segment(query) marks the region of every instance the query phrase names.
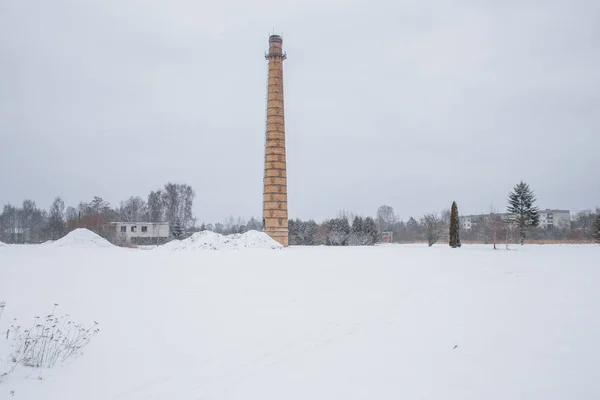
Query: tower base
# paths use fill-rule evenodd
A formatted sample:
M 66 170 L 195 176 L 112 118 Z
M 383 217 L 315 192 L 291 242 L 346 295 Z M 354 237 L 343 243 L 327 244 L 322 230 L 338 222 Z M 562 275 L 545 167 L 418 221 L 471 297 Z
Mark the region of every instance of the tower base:
M 286 230 L 280 230 L 266 229 L 262 231 L 271 237 L 271 238 L 281 244 L 285 247 L 288 247 L 289 243 L 288 242 L 288 231 Z

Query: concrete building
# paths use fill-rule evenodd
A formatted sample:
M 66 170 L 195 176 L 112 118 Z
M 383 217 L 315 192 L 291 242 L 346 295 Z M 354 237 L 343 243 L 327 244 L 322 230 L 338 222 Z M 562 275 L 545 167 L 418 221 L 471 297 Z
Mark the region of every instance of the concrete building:
M 120 239 L 129 243 L 142 244 L 151 244 L 162 243 L 169 238 L 170 232 L 170 226 L 168 222 L 113 222 L 110 225 L 115 235 Z
M 569 210 L 555 210 L 547 209 L 545 210 L 540 210 L 539 217 L 540 215 L 539 227 L 548 228 L 570 229 L 570 223 L 571 219 Z
M 540 210 L 539 215 L 539 223 L 538 227 L 545 228 L 552 228 L 554 227 L 562 229 L 570 229 L 570 211 L 566 210 L 555 210 L 547 209 L 545 210 Z M 470 230 L 478 223 L 490 221 L 490 214 L 479 214 L 477 215 L 465 215 L 459 217 L 461 228 L 466 231 Z M 506 213 L 496 213 L 503 219 L 508 218 L 510 214 Z
M 282 49 L 282 38 L 278 35 L 272 35 L 269 39 L 269 49 L 265 57 L 268 61 L 268 76 L 266 122 L 265 155 L 263 203 L 263 231 L 284 246 L 288 247 L 288 217 L 287 194 L 286 158 L 285 137 L 284 108 L 283 83 L 283 61 L 287 58 Z
M 459 216 L 459 220 L 460 224 L 462 230 L 468 231 L 472 229 L 476 224 L 489 221 L 490 218 L 490 214 L 480 214 L 476 215 L 469 215 Z M 505 219 L 510 215 L 507 213 L 496 213 L 500 218 Z

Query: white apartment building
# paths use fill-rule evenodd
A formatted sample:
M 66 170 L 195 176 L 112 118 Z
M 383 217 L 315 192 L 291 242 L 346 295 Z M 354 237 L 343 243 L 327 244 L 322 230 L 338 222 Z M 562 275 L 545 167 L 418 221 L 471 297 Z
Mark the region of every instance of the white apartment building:
M 128 242 L 152 242 L 154 239 L 158 241 L 167 239 L 170 234 L 170 226 L 168 222 L 112 222 L 111 226 L 115 234 Z
M 480 214 L 476 215 L 471 215 L 459 216 L 459 221 L 462 229 L 466 231 L 471 230 L 475 224 L 482 222 L 487 222 L 490 218 L 490 214 Z M 510 215 L 507 213 L 495 213 L 496 216 L 497 214 L 500 218 L 504 219 Z
M 548 228 L 570 229 L 570 210 L 555 210 L 547 209 L 545 210 L 540 210 L 539 215 L 539 227 Z
M 539 227 L 544 228 L 552 228 L 554 227 L 562 229 L 570 229 L 570 210 L 559 210 L 547 209 L 545 210 L 540 210 L 539 215 Z M 466 231 L 471 230 L 475 224 L 482 222 L 487 222 L 490 218 L 490 214 L 480 214 L 478 215 L 467 215 L 459 217 L 461 228 Z M 497 215 L 503 219 L 507 218 L 510 214 L 506 213 L 498 213 Z

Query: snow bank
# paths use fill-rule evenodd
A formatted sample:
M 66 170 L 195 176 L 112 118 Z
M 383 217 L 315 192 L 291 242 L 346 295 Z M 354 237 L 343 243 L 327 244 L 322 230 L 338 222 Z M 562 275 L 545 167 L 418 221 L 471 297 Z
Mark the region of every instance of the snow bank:
M 212 250 L 229 249 L 252 248 L 275 249 L 279 249 L 284 246 L 274 240 L 265 233 L 256 231 L 249 231 L 243 234 L 223 235 L 209 231 L 202 231 L 194 234 L 190 237 L 181 241 L 172 241 L 160 247 L 178 251 L 193 250 Z
M 5 246 L 6 246 L 6 244 L 0 241 L 0 247 Z
M 79 228 L 74 230 L 65 236 L 47 245 L 49 246 L 62 247 L 96 248 L 101 247 L 116 247 L 108 241 L 97 234 L 85 228 Z

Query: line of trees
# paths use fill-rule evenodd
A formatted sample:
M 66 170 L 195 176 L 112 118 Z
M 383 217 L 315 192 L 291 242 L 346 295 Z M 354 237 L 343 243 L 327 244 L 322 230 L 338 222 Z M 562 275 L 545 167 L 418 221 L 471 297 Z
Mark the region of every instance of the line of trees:
M 574 216 L 569 227 L 539 228 L 539 211 L 535 205 L 536 197 L 527 183 L 521 182 L 508 194 L 507 214 L 500 214 L 492 210 L 477 221 L 472 221 L 472 229 L 461 230 L 457 210 L 444 210 L 440 213 L 428 213 L 419 218 L 410 217 L 406 222 L 398 218 L 390 205 L 382 205 L 377 209 L 375 218 L 359 216 L 342 209 L 336 217 L 320 223 L 298 219 L 289 220 L 289 243 L 293 245 L 324 245 L 339 246 L 372 245 L 385 238 L 389 241 L 405 243 L 426 241 L 430 246 L 440 241 L 447 242 L 454 247 L 460 247 L 461 240 L 495 244 L 501 241 L 519 242 L 523 243 L 526 237 L 536 240 L 561 240 L 600 241 L 600 209 L 581 211 Z M 180 238 L 195 231 L 208 230 L 223 234 L 243 233 L 250 230 L 262 230 L 260 219 L 252 218 L 247 221 L 232 216 L 222 223 L 196 225 L 196 220 L 193 215 L 194 190 L 190 185 L 169 182 L 162 188 L 150 192 L 146 200 L 138 196 L 132 196 L 113 207 L 101 197 L 95 197 L 89 201 L 82 201 L 76 206 L 65 207 L 64 201 L 57 196 L 47 210 L 38 208 L 33 200 L 24 200 L 21 206 L 5 205 L 0 216 L 0 241 L 7 243 L 39 243 L 60 238 L 71 230 L 82 227 L 90 229 L 111 240 L 110 222 L 169 222 L 173 236 Z
M 111 207 L 110 203 L 98 196 L 89 201 L 82 201 L 76 206 L 70 206 L 65 208 L 65 204 L 61 197 L 56 197 L 47 210 L 38 207 L 33 200 L 25 200 L 20 207 L 9 204 L 4 205 L 0 218 L 0 241 L 7 243 L 41 243 L 48 240 L 55 240 L 77 228 L 87 228 L 111 240 L 112 231 L 109 227 L 111 222 L 169 222 L 172 229 L 177 221 L 178 228 L 185 229 L 194 225 L 195 221 L 192 210 L 195 197 L 195 193 L 192 187 L 186 184 L 178 184 L 169 182 L 162 188 L 150 193 L 147 201 L 136 195 L 122 201 L 115 207 Z

